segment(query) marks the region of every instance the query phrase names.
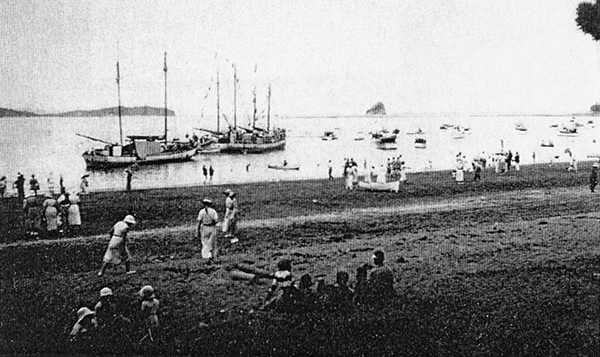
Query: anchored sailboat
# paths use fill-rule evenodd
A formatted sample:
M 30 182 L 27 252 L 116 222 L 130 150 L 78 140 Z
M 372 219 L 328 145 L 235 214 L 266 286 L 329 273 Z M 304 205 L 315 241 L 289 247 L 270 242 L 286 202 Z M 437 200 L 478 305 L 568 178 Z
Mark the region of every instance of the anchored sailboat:
M 117 71 L 118 105 L 120 136 L 120 143 L 114 143 L 84 135 L 78 134 L 76 135 L 95 141 L 105 143 L 104 147 L 91 150 L 83 153 L 83 157 L 88 168 L 107 168 L 128 166 L 134 164 L 145 165 L 189 161 L 197 152 L 198 143 L 191 139 L 185 142 L 176 140 L 168 141 L 167 80 L 167 54 L 165 51 L 164 62 L 165 89 L 164 128 L 164 136 L 132 135 L 127 136 L 128 142 L 123 144 L 120 90 L 120 72 L 119 63 L 117 60 Z
M 234 77 L 233 100 L 234 105 L 233 118 L 233 125 L 228 121 L 224 114 L 223 115 L 229 126 L 229 130 L 225 133 L 219 132 L 220 118 L 219 85 L 218 72 L 217 73 L 217 131 L 202 129 L 198 129 L 205 132 L 213 134 L 217 142 L 208 147 L 207 150 L 212 150 L 216 148 L 222 153 L 260 153 L 277 150 L 284 150 L 286 142 L 286 133 L 285 129 L 275 128 L 271 128 L 270 118 L 271 112 L 271 86 L 268 87 L 268 95 L 266 119 L 266 128 L 261 128 L 255 125 L 258 120 L 257 116 L 256 101 L 256 87 L 253 92 L 253 111 L 251 128 L 242 127 L 237 125 L 237 72 L 235 64 L 234 67 Z

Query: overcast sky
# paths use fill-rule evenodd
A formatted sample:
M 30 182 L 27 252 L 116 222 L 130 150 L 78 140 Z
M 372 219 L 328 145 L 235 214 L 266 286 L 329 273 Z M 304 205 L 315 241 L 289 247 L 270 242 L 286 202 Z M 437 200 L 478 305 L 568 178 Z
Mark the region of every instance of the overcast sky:
M 121 62 L 122 105 L 164 105 L 163 55 L 168 52 L 168 107 L 182 114 L 197 114 L 207 105 L 204 99 L 218 68 L 224 91 L 230 93 L 233 71 L 230 63 L 237 63 L 240 80 L 240 103 L 250 101 L 253 86 L 257 85 L 260 97 L 265 97 L 267 84 L 272 83 L 274 110 L 282 115 L 361 114 L 380 100 L 390 113 L 534 113 L 583 112 L 600 99 L 600 53 L 595 42 L 577 29 L 574 12 L 580 0 L 480 0 L 298 1 L 233 0 L 195 1 L 105 0 L 99 1 L 65 0 L 1 0 L 0 5 L 0 107 L 51 111 L 61 111 L 116 106 L 116 60 Z M 224 92 L 223 101 L 232 102 Z

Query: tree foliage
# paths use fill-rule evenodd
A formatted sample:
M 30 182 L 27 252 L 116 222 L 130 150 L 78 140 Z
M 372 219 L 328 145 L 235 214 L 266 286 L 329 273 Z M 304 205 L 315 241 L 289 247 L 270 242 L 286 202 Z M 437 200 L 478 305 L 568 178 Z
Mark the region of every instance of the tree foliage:
M 595 41 L 600 41 L 600 8 L 598 3 L 593 4 L 588 2 L 583 2 L 578 5 L 577 9 L 577 13 L 576 22 L 578 26 L 583 32 L 592 36 Z

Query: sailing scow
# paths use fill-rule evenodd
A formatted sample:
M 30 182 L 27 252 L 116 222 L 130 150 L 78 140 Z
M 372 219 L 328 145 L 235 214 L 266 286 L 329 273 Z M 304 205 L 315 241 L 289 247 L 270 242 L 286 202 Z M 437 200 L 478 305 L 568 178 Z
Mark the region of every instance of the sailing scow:
M 215 150 L 221 153 L 228 153 L 232 154 L 239 153 L 243 154 L 252 153 L 260 153 L 285 149 L 286 141 L 286 130 L 282 128 L 271 128 L 271 86 L 268 87 L 266 118 L 266 128 L 262 128 L 257 125 L 256 88 L 254 89 L 252 121 L 247 128 L 237 124 L 237 73 L 234 65 L 233 98 L 234 103 L 233 116 L 233 123 L 229 122 L 223 113 L 224 118 L 229 125 L 229 129 L 224 133 L 220 131 L 220 120 L 221 114 L 219 100 L 219 92 L 218 71 L 217 74 L 217 131 L 197 128 L 199 130 L 208 133 L 213 136 L 215 143 L 211 145 L 207 145 L 205 149 L 200 149 L 201 154 L 204 152 L 211 153 Z
M 120 143 L 113 143 L 81 134 L 76 134 L 88 139 L 106 144 L 104 147 L 91 150 L 83 153 L 83 157 L 88 168 L 108 168 L 129 166 L 135 164 L 144 165 L 191 161 L 193 156 L 197 154 L 199 144 L 194 140 L 183 141 L 175 140 L 168 141 L 167 133 L 168 129 L 167 88 L 167 55 L 165 51 L 164 63 L 165 89 L 164 128 L 164 136 L 156 135 L 128 135 L 125 145 L 123 139 L 120 91 L 120 74 L 119 63 L 117 60 L 117 76 L 116 80 L 118 92 L 118 107 L 120 134 Z

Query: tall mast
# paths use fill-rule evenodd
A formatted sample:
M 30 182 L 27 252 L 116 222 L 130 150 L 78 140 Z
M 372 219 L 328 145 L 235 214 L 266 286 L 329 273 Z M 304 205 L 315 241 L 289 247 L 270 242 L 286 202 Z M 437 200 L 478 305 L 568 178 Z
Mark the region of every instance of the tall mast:
M 167 52 L 165 52 L 164 55 L 164 66 L 163 71 L 164 69 L 165 85 L 165 108 L 164 113 L 165 117 L 164 124 L 164 138 L 165 144 L 167 141 Z
M 234 71 L 234 129 L 237 129 L 237 84 L 237 73 L 235 64 L 233 65 Z
M 267 116 L 267 131 L 270 131 L 270 115 L 271 97 L 271 84 L 269 84 L 268 91 L 268 97 Z
M 216 103 L 217 107 L 217 132 L 220 132 L 220 100 L 219 85 L 220 87 L 219 80 L 219 72 L 217 69 L 216 88 L 216 93 L 217 99 Z
M 255 79 L 254 80 L 255 82 L 253 94 L 253 115 L 252 128 L 255 129 L 256 117 L 257 112 L 256 101 L 257 101 L 256 94 L 256 77 L 257 65 L 255 65 L 255 76 L 254 74 Z
M 123 146 L 123 139 L 122 122 L 121 107 L 120 86 L 120 75 L 119 62 L 118 60 L 116 64 L 117 70 L 117 74 L 116 81 L 118 89 L 118 113 L 119 119 L 120 139 L 120 145 Z

